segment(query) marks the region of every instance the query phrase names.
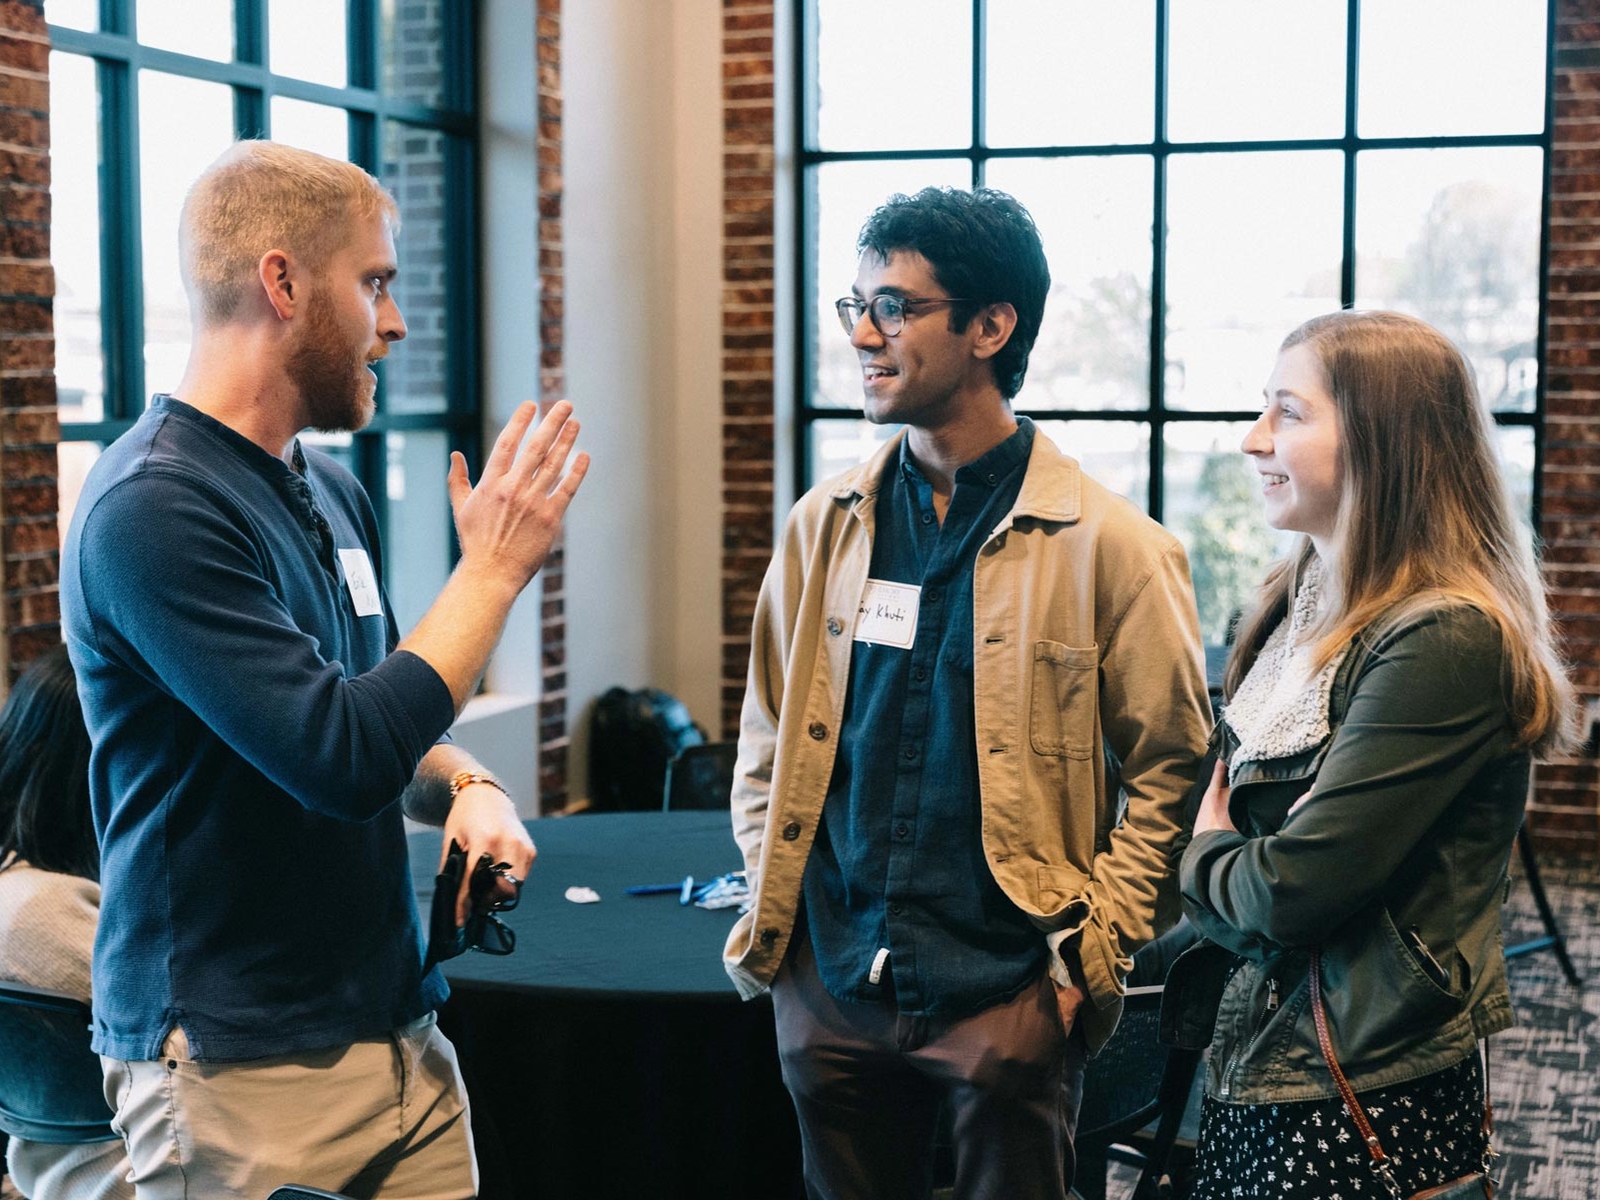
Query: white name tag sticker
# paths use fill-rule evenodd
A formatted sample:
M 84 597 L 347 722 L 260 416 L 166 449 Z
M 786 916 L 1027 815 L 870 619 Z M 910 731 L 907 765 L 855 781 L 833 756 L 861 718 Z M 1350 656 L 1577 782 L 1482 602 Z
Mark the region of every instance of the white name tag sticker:
M 339 548 L 338 553 L 356 616 L 361 617 L 382 615 L 381 598 L 370 557 L 364 548 Z
M 859 609 L 854 635 L 856 641 L 910 649 L 914 643 L 920 603 L 920 587 L 901 583 L 868 579 Z

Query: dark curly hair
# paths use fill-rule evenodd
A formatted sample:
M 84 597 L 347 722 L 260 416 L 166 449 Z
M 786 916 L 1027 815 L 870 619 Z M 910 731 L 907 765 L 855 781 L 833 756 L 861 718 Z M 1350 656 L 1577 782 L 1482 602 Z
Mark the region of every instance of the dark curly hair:
M 99 852 L 92 822 L 88 780 L 90 744 L 77 691 L 75 674 L 64 646 L 55 646 L 35 660 L 18 678 L 0 714 L 0 862 L 14 852 L 33 867 L 98 880 Z
M 949 294 L 971 302 L 950 306 L 949 321 L 952 332 L 964 330 L 976 313 L 993 303 L 1011 303 L 1018 321 L 1007 343 L 992 359 L 995 381 L 1007 401 L 1015 396 L 1023 384 L 1030 352 L 1039 330 L 1051 279 L 1039 234 L 1030 213 L 1010 195 L 994 189 L 928 188 L 911 195 L 895 194 L 868 218 L 857 240 L 857 252 L 871 251 L 886 260 L 896 251 L 917 252 L 929 261 L 938 284 Z

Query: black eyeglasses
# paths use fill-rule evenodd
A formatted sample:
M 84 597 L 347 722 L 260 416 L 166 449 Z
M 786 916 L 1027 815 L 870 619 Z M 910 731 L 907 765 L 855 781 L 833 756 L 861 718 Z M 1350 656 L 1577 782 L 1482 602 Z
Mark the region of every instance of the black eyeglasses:
M 853 334 L 863 315 L 869 315 L 873 325 L 883 337 L 895 337 L 903 330 L 907 316 L 917 309 L 970 302 L 962 298 L 920 298 L 904 297 L 889 293 L 880 293 L 868 301 L 852 296 L 838 299 L 834 305 L 841 324 L 847 334 Z
M 516 949 L 516 931 L 501 921 L 491 912 L 473 912 L 460 931 L 465 948 L 493 955 L 509 955 Z M 502 903 L 498 907 L 502 912 L 509 906 Z
M 481 855 L 468 884 L 470 909 L 465 923 L 458 928 L 455 923 L 455 907 L 466 862 L 466 855 L 453 840 L 444 865 L 436 880 L 430 915 L 429 941 L 424 969 L 457 956 L 470 949 L 493 955 L 510 955 L 516 947 L 516 932 L 493 914 L 513 910 L 520 900 L 521 883 L 517 882 L 510 898 L 501 895 L 497 886 L 500 878 L 508 878 L 509 863 L 495 863 L 486 855 Z

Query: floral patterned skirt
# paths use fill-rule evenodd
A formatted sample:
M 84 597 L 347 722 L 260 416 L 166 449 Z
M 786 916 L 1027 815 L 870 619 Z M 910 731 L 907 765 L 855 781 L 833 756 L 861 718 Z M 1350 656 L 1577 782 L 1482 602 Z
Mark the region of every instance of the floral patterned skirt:
M 1356 1127 L 1341 1098 L 1256 1105 L 1227 1104 L 1205 1097 L 1191 1200 L 1301 1197 L 1310 1200 L 1388 1200 L 1390 1193 L 1372 1167 Z M 1455 1066 L 1397 1085 L 1358 1094 L 1385 1151 L 1394 1162 L 1395 1176 L 1404 1196 L 1481 1169 L 1484 1147 L 1484 1082 L 1479 1056 L 1475 1053 Z

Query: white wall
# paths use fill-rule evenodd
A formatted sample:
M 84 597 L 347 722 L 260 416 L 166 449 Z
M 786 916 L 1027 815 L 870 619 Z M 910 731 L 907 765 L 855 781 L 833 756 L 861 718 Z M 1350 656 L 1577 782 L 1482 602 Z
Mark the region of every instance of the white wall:
M 586 717 L 592 700 L 610 685 L 662 687 L 680 696 L 704 725 L 716 722 L 720 628 L 720 415 L 721 5 L 714 0 L 585 0 L 562 8 L 562 47 L 567 389 L 584 428 L 579 442 L 594 464 L 567 522 L 567 660 L 573 796 L 581 796 L 586 782 Z M 485 338 L 486 399 L 495 424 L 537 384 L 537 279 L 533 6 L 525 0 L 488 0 L 483 31 Z M 538 693 L 537 595 L 525 598 L 490 673 L 494 689 Z

